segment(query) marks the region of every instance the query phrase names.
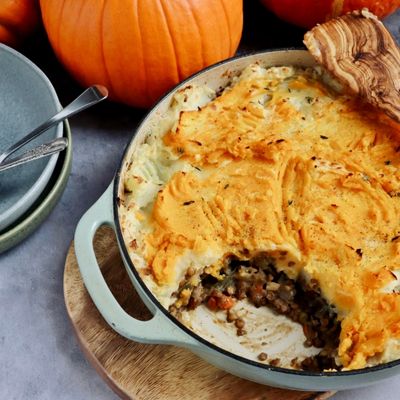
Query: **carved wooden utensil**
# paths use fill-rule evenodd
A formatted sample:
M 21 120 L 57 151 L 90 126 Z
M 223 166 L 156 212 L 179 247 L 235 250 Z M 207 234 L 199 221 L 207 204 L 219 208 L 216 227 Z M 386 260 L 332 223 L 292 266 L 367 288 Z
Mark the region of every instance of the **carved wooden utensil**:
M 350 90 L 374 106 L 381 109 L 392 118 L 400 123 L 400 51 L 394 39 L 379 19 L 367 10 L 358 10 L 316 26 L 304 35 L 304 43 L 317 62 L 321 64 L 343 84 L 347 86 Z

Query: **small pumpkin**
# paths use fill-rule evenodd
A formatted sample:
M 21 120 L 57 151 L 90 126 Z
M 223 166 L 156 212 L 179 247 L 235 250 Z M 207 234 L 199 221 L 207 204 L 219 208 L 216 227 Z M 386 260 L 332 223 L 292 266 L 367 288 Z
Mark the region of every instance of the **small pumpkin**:
M 97 82 L 105 85 L 110 90 L 110 98 L 133 106 L 147 107 L 153 104 L 162 94 L 188 76 L 209 65 L 233 55 L 239 43 L 242 30 L 242 0 L 98 0 L 94 1 L 80 0 L 40 0 L 43 22 L 52 46 L 59 59 L 70 73 L 83 85 L 87 86 Z
M 0 42 L 14 47 L 20 43 L 22 39 L 29 35 L 35 28 L 38 25 L 39 19 L 38 5 L 37 0 L 0 0 Z
M 361 9 L 365 7 L 380 18 L 384 17 L 395 11 L 400 5 L 400 0 L 309 0 L 261 0 L 263 4 L 280 18 L 286 21 L 305 28 L 310 28 L 319 23 L 325 22 L 327 20 L 354 10 Z

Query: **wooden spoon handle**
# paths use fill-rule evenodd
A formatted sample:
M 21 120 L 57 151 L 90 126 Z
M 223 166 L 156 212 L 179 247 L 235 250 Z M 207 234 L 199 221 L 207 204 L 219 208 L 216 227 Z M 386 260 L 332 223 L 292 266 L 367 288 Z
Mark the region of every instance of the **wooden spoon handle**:
M 316 61 L 322 65 L 343 84 L 374 106 L 383 110 L 396 121 L 400 122 L 400 51 L 395 41 L 383 24 L 376 16 L 365 10 L 355 11 L 315 27 L 305 35 L 304 42 Z

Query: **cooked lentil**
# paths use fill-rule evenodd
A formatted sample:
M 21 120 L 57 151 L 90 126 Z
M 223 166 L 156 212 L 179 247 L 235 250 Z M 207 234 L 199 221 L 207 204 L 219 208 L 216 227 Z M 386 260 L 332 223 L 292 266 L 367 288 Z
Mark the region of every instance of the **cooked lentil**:
M 201 304 L 205 304 L 212 310 L 227 310 L 227 322 L 234 322 L 238 336 L 246 335 L 245 321 L 230 310 L 235 301 L 247 298 L 256 307 L 268 306 L 278 313 L 285 315 L 292 320 L 301 324 L 306 339 L 304 344 L 307 348 L 312 346 L 323 349 L 316 355 L 300 361 L 296 359 L 292 360 L 294 366 L 301 369 L 319 371 L 328 368 L 340 369 L 335 362 L 335 356 L 339 341 L 340 325 L 334 310 L 320 294 L 318 282 L 314 278 L 307 282 L 301 279 L 295 281 L 289 278 L 282 272 L 277 271 L 274 259 L 262 252 L 251 260 L 241 260 L 234 256 L 227 257 L 220 273 L 224 279 L 220 280 L 205 272 L 200 275 L 200 284 L 192 289 L 186 280 L 180 283 L 177 297 L 178 301 L 182 292 L 190 287 L 191 291 L 190 297 L 186 304 L 176 303 L 170 307 L 170 312 L 176 314 L 179 310 L 178 306 L 189 309 L 194 309 Z M 279 365 L 279 357 L 270 361 L 270 365 Z M 185 275 L 187 279 L 194 275 L 190 272 Z

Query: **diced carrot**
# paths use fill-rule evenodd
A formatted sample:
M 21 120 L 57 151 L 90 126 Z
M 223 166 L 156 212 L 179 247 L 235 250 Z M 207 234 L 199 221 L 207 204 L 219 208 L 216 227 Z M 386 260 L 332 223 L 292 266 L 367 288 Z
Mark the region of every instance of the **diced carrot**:
M 207 304 L 208 308 L 212 310 L 213 311 L 214 311 L 218 308 L 217 303 L 217 301 L 215 297 L 210 297 L 207 302 Z
M 224 296 L 224 295 L 218 299 L 218 307 L 223 310 L 227 310 L 231 308 L 234 304 L 235 303 L 233 298 L 228 296 Z
M 255 284 L 255 285 L 254 289 L 256 293 L 262 293 L 263 291 L 263 285 L 262 283 L 259 283 Z

